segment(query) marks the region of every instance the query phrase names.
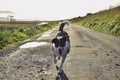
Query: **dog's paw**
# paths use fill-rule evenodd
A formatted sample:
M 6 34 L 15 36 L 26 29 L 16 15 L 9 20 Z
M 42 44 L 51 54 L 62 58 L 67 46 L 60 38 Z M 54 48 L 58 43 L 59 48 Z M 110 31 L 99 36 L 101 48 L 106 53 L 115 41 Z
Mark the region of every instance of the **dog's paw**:
M 61 74 L 62 73 L 62 69 L 60 67 L 58 70 L 58 74 Z

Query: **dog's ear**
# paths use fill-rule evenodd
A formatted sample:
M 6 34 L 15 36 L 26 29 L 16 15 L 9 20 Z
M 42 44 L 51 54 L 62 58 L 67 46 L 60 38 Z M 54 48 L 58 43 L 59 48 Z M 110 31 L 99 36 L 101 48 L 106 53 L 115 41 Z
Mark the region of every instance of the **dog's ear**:
M 55 37 L 52 41 L 53 44 L 54 42 L 55 47 L 58 47 L 59 43 L 58 39 L 56 38 Z
M 58 40 L 59 39 L 56 38 L 52 39 L 52 43 L 56 43 Z

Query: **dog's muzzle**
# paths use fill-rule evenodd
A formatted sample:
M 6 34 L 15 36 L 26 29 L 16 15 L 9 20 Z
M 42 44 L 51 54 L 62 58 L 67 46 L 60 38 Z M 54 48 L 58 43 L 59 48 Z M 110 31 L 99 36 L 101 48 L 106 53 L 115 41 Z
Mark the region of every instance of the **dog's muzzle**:
M 64 49 L 65 48 L 59 48 L 59 54 L 62 55 L 62 53 Z

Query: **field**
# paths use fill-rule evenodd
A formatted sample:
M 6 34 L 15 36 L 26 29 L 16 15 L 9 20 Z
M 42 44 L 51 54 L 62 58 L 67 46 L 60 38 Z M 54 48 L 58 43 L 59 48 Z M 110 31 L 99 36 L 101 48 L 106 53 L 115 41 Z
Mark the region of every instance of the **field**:
M 23 41 L 24 40 L 32 37 L 43 32 L 56 26 L 61 21 L 52 21 L 50 22 L 49 20 L 48 24 L 41 25 L 37 25 L 43 22 L 37 21 L 9 21 L 7 22 L 0 22 L 0 49 L 2 49 L 6 47 L 9 47 L 9 45 L 14 43 L 15 44 Z M 69 20 L 72 22 L 72 23 L 87 27 L 88 28 L 96 30 L 102 32 L 109 34 L 116 35 L 114 36 L 119 36 L 120 34 L 120 6 L 112 9 L 101 11 L 97 13 L 88 13 L 86 16 L 82 17 L 77 17 Z
M 55 24 L 59 22 L 55 21 L 57 22 L 48 22 L 48 24 L 38 25 L 39 24 L 43 22 L 37 21 L 15 21 L 13 22 L 0 22 L 0 49 L 6 48 L 10 47 L 10 44 L 16 44 L 21 42 L 26 39 L 30 38 L 36 35 L 37 34 L 39 34 L 45 31 L 47 31 L 47 30 L 52 28 L 56 26 L 58 24 Z
M 109 34 L 110 34 L 118 36 L 120 35 L 120 6 L 112 9 L 101 11 L 97 13 L 91 14 L 93 13 L 89 13 L 84 17 L 78 17 L 71 19 L 71 22 L 84 26 L 95 30 Z

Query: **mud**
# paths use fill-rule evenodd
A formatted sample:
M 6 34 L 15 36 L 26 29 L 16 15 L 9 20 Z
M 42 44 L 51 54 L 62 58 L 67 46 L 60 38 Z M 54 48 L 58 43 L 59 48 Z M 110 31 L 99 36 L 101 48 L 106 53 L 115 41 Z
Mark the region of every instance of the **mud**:
M 57 74 L 56 65 L 53 64 L 53 56 L 51 48 L 51 42 L 52 38 L 54 38 L 58 30 L 58 27 L 54 28 L 54 29 L 47 33 L 47 36 L 38 36 L 38 38 L 32 39 L 36 42 L 46 42 L 49 44 L 28 48 L 19 48 L 20 46 L 0 52 L 0 80 L 61 80 L 59 79 L 64 80 L 120 80 L 120 37 L 118 36 L 114 36 L 105 34 L 92 30 L 80 26 L 74 25 L 70 25 L 72 26 L 66 26 L 65 29 L 68 33 L 70 36 L 71 46 L 71 50 L 67 57 L 63 67 L 63 72 L 60 76 L 60 74 Z

